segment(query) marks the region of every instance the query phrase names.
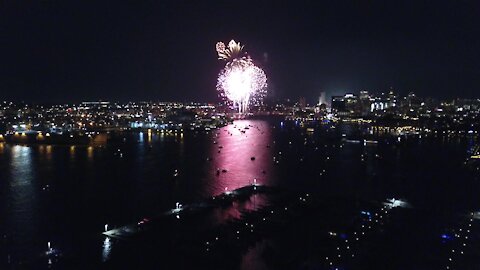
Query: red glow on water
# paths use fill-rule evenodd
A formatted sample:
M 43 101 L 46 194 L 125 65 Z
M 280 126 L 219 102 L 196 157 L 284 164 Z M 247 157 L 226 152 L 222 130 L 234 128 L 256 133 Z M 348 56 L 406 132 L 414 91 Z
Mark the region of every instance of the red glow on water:
M 221 224 L 225 223 L 230 220 L 235 219 L 242 219 L 242 213 L 247 212 L 254 211 L 263 207 L 267 205 L 268 201 L 267 195 L 263 194 L 253 194 L 248 200 L 244 201 L 234 201 L 229 207 L 223 208 L 214 208 L 212 215 L 213 218 L 209 221 L 215 224 Z
M 271 132 L 267 122 L 258 120 L 238 120 L 232 124 L 218 130 L 217 135 L 213 138 L 217 144 L 212 144 L 211 155 L 213 159 L 211 170 L 211 176 L 213 180 L 210 182 L 212 195 L 225 192 L 225 188 L 232 190 L 253 183 L 255 178 L 257 184 L 263 184 L 268 185 L 271 181 L 272 155 L 271 150 L 267 146 L 272 143 Z

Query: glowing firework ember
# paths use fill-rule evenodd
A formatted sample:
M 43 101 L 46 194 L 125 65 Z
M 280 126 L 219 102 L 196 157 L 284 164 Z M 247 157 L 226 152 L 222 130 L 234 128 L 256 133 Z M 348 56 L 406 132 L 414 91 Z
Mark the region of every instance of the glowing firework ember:
M 239 113 L 245 113 L 247 110 L 250 103 L 260 103 L 266 95 L 267 79 L 263 70 L 255 65 L 250 57 L 241 55 L 243 46 L 231 39 L 227 48 L 223 42 L 217 42 L 216 47 L 219 59 L 227 61 L 226 65 L 221 71 L 218 77 L 217 84 L 217 89 L 219 92 L 221 97 L 229 100 L 234 106 L 238 107 Z

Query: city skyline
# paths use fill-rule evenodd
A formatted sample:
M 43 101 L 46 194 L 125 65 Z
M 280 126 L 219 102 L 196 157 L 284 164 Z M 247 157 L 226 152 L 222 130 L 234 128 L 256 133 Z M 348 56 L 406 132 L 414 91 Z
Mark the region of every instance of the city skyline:
M 220 101 L 215 90 L 216 77 L 222 65 L 215 58 L 216 53 L 212 46 L 218 40 L 238 39 L 249 45 L 249 52 L 265 71 L 269 79 L 269 91 L 276 98 L 297 98 L 304 95 L 308 100 L 315 100 L 324 90 L 328 96 L 363 90 L 386 91 L 391 87 L 403 94 L 413 91 L 421 95 L 447 99 L 456 97 L 477 98 L 480 70 L 477 64 L 480 59 L 477 49 L 480 42 L 477 13 L 480 5 L 473 1 L 452 2 L 446 1 L 428 2 L 408 1 L 400 3 L 386 3 L 374 1 L 367 4 L 348 2 L 307 2 L 278 5 L 268 3 L 242 2 L 240 8 L 231 8 L 227 3 L 210 1 L 206 3 L 182 2 L 146 2 L 139 4 L 117 3 L 53 2 L 26 3 L 2 3 L 0 26 L 4 37 L 2 44 L 2 63 L 0 67 L 0 87 L 3 100 L 35 102 L 77 102 L 83 100 L 153 100 L 215 102 Z

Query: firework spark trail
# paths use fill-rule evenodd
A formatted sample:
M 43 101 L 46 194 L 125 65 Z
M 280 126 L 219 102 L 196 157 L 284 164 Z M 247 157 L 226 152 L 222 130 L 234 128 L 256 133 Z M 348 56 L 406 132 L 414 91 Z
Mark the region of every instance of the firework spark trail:
M 252 103 L 256 104 L 261 102 L 266 95 L 267 79 L 263 70 L 255 65 L 250 57 L 246 56 L 242 56 L 242 52 L 243 46 L 231 39 L 227 47 L 222 41 L 215 44 L 219 59 L 227 61 L 225 67 L 220 71 L 217 82 L 217 89 L 221 97 L 233 103 L 234 106 L 238 108 L 239 113 L 245 113 L 248 109 L 249 104 Z

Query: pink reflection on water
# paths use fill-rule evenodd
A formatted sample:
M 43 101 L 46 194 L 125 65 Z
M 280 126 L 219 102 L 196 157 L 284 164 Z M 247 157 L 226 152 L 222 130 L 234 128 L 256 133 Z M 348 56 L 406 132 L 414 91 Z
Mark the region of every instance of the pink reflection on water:
M 252 269 L 261 270 L 266 270 L 270 269 L 268 268 L 266 263 L 261 255 L 265 252 L 264 251 L 269 244 L 269 240 L 263 240 L 263 241 L 256 243 L 254 247 L 250 248 L 242 257 L 240 269 L 243 270 L 248 270 Z
M 224 192 L 226 187 L 231 190 L 253 183 L 255 178 L 258 184 L 270 185 L 272 180 L 272 154 L 271 149 L 272 139 L 271 129 L 267 121 L 260 120 L 237 120 L 232 124 L 217 130 L 213 137 L 213 141 L 209 156 L 213 158 L 209 184 L 209 189 L 212 195 Z M 221 171 L 226 169 L 226 173 Z
M 247 201 L 234 202 L 229 206 L 225 208 L 215 208 L 212 213 L 212 218 L 210 221 L 215 225 L 219 224 L 223 224 L 233 219 L 241 219 L 242 212 L 247 212 L 254 211 L 261 208 L 266 206 L 268 203 L 268 198 L 266 194 L 253 194 Z

